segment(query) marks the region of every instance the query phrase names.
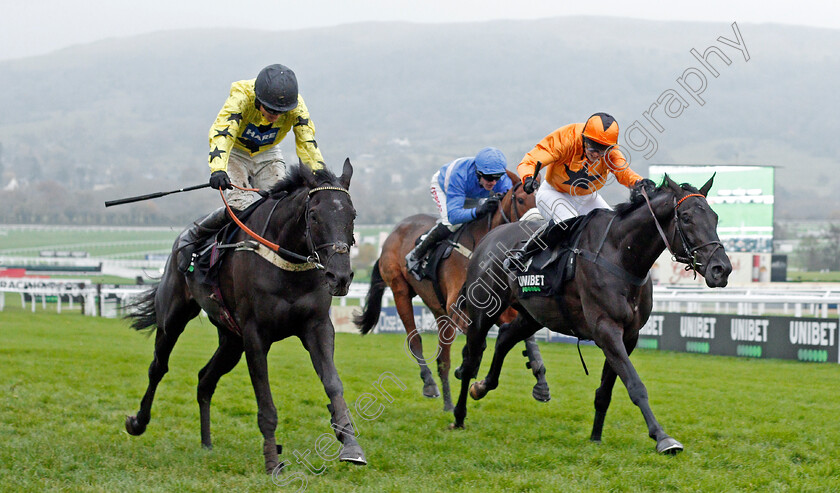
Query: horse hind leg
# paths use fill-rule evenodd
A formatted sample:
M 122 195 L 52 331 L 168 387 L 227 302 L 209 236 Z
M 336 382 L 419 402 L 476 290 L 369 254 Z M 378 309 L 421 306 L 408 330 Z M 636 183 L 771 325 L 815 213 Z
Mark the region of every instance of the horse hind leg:
M 194 301 L 189 301 L 171 297 L 171 291 L 158 289 L 156 301 L 156 310 L 159 315 L 156 333 L 154 356 L 148 370 L 148 376 L 149 382 L 145 393 L 141 401 L 140 408 L 136 415 L 126 417 L 125 426 L 128 433 L 135 436 L 142 435 L 151 419 L 151 410 L 157 386 L 168 371 L 168 362 L 173 348 L 189 320 L 198 315 L 200 308 Z M 166 302 L 166 307 L 162 306 Z
M 523 353 L 529 360 L 526 364 L 526 368 L 530 369 L 534 375 L 537 381 L 532 390 L 532 395 L 534 399 L 540 402 L 548 402 L 551 398 L 550 390 L 547 381 L 545 377 L 546 373 L 546 368 L 542 359 L 539 347 L 533 335 L 524 340 L 526 348 Z
M 391 287 L 396 308 L 405 328 L 407 335 L 405 343 L 406 349 L 409 353 L 417 362 L 420 368 L 420 377 L 423 382 L 423 396 L 430 398 L 435 398 L 441 396 L 431 371 L 428 366 L 427 362 L 423 355 L 422 340 L 419 332 L 416 327 L 414 316 L 414 310 L 409 293 L 409 289 L 407 284 L 402 284 L 394 280 Z
M 201 438 L 202 446 L 207 449 L 212 449 L 210 417 L 211 400 L 219 380 L 224 375 L 230 372 L 240 361 L 243 351 L 242 339 L 232 333 L 225 327 L 219 327 L 219 346 L 214 354 L 205 367 L 201 369 L 198 375 L 197 398 L 200 410 Z

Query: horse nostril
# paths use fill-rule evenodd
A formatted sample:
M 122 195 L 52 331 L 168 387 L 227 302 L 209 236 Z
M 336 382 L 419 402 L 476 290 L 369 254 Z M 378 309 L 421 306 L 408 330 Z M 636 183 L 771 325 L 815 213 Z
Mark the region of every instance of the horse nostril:
M 723 275 L 724 270 L 722 266 L 718 265 L 714 265 L 711 270 L 712 270 L 712 277 L 715 279 L 720 279 Z
M 334 273 L 330 272 L 326 272 L 325 276 L 327 280 L 330 284 L 334 284 L 336 281 L 336 276 Z

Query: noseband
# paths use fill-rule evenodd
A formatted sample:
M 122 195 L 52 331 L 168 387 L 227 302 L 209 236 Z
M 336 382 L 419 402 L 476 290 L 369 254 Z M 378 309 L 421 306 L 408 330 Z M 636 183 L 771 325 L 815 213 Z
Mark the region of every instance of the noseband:
M 699 250 L 707 246 L 715 245 L 708 257 L 712 257 L 718 248 L 723 248 L 722 242 L 716 240 L 705 243 L 696 247 L 692 247 L 687 237 L 681 227 L 677 211 L 678 207 L 687 199 L 691 197 L 699 197 L 705 199 L 704 195 L 697 193 L 689 194 L 683 197 L 678 201 L 674 198 L 674 220 L 676 232 L 679 236 L 683 246 L 684 254 L 677 254 L 671 246 L 653 210 L 648 195 L 643 187 L 641 192 L 653 217 L 655 225 L 667 248 L 672 256 L 672 260 L 686 264 L 685 271 L 691 270 L 694 271 L 695 279 L 697 274 L 697 267 L 704 265 L 697 261 L 696 254 Z

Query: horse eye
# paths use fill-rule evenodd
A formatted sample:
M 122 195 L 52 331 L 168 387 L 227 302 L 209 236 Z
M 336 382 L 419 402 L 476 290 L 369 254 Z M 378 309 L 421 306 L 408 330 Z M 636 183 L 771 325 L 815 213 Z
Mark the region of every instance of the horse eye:
M 521 205 L 522 204 L 524 204 L 524 199 L 522 198 L 517 198 L 517 202 Z

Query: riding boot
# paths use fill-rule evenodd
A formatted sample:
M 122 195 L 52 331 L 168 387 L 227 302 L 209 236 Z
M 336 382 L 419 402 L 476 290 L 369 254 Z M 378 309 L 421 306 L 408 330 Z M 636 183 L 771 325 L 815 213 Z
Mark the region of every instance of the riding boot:
M 179 238 L 177 249 L 178 255 L 178 269 L 182 272 L 187 272 L 190 268 L 192 264 L 196 249 L 209 237 L 217 232 L 229 222 L 229 217 L 225 208 L 223 207 L 212 212 L 199 221 L 194 222 L 190 228 L 183 232 Z
M 558 236 L 555 234 L 564 230 L 557 227 L 553 219 L 549 219 L 546 223 L 539 228 L 533 233 L 522 247 L 518 249 L 512 249 L 508 252 L 508 256 L 503 262 L 503 267 L 509 270 L 518 269 L 520 272 L 526 270 L 526 262 L 536 253 L 552 246 L 555 241 L 552 241 L 552 237 Z
M 422 279 L 420 269 L 421 261 L 428 251 L 440 241 L 448 237 L 452 233 L 447 226 L 439 222 L 429 232 L 415 248 L 405 256 L 407 269 L 418 281 Z

